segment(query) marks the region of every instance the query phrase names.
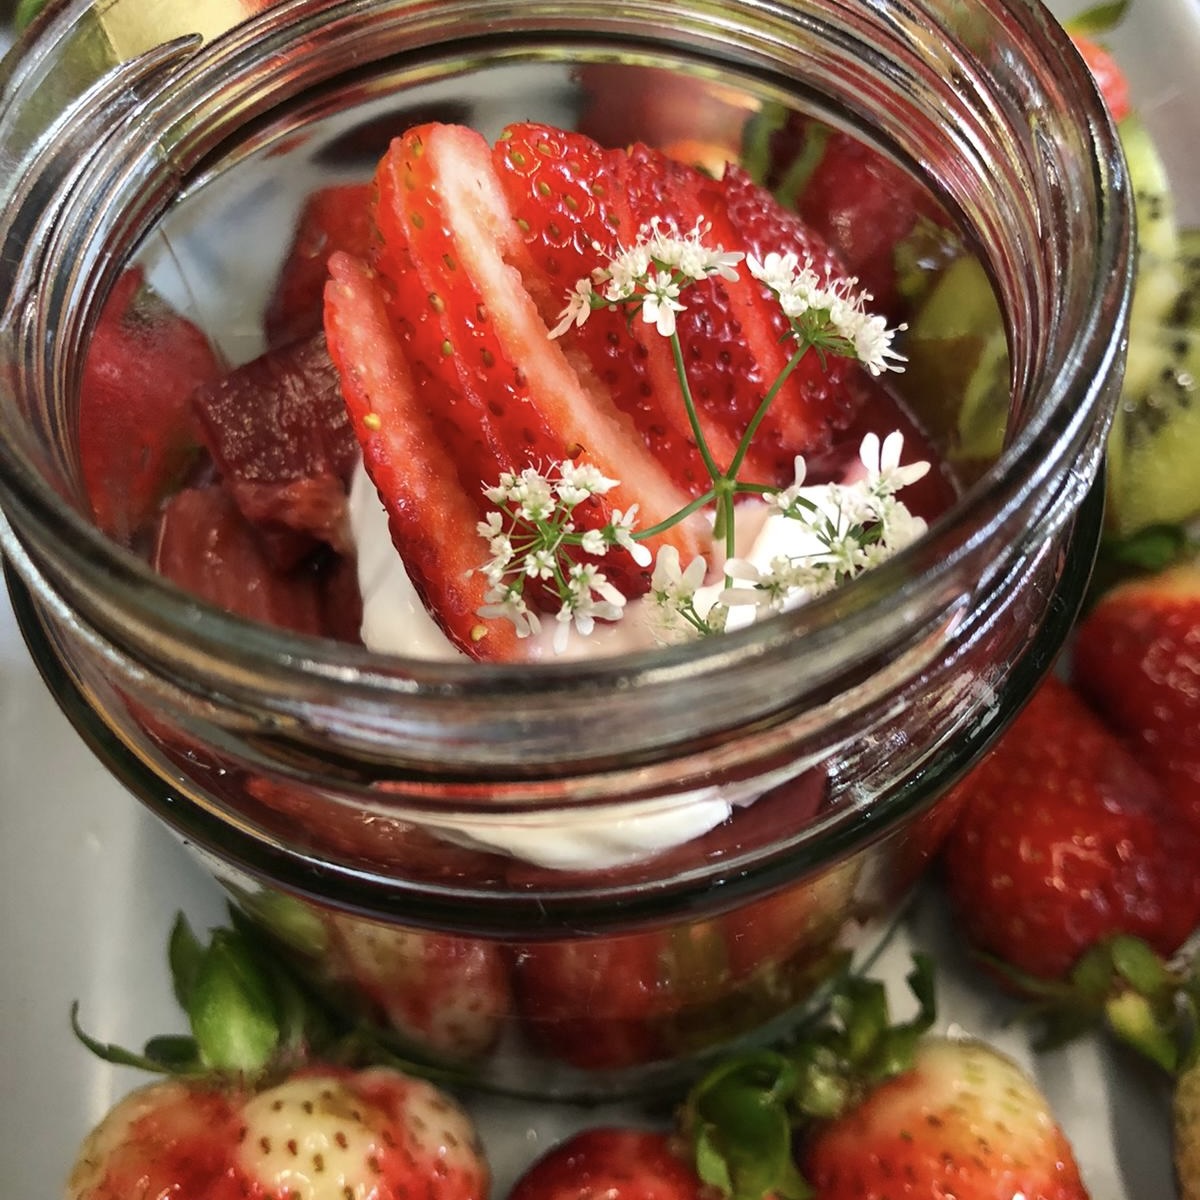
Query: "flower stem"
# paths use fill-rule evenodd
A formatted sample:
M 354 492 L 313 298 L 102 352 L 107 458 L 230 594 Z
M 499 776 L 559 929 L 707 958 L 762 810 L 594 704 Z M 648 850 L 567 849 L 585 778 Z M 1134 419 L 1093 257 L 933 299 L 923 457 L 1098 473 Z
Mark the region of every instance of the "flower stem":
M 670 342 L 676 372 L 680 387 L 686 413 L 700 453 L 711 479 L 715 482 L 721 478 L 723 473 L 712 457 L 701 426 L 688 379 L 680 340 L 677 332 L 672 332 Z
M 798 347 L 762 399 L 754 415 L 744 431 L 734 456 L 725 474 L 727 479 L 734 479 L 752 443 L 758 428 L 783 385 L 811 347 L 811 342 L 804 340 Z
M 671 528 L 694 513 L 701 510 L 716 499 L 716 493 L 715 489 L 710 489 L 703 494 L 693 500 L 687 505 L 668 517 L 654 525 L 636 531 L 631 535 L 638 541 L 650 539 Z

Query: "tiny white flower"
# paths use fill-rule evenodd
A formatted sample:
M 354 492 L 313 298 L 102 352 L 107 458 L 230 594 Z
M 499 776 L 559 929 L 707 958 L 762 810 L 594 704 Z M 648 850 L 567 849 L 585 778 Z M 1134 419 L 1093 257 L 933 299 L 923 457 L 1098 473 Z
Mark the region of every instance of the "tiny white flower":
M 685 306 L 679 302 L 680 286 L 669 272 L 657 271 L 653 276 L 646 279 L 645 284 L 646 291 L 642 306 L 642 318 L 645 323 L 654 325 L 661 336 L 670 337 L 676 330 L 676 313 L 684 311 Z
M 533 551 L 526 555 L 523 561 L 523 573 L 530 578 L 547 580 L 553 578 L 555 573 L 556 557 L 555 549 L 551 547 L 544 547 Z
M 627 511 L 614 510 L 607 531 L 613 543 L 626 550 L 638 566 L 643 567 L 648 566 L 653 559 L 649 548 L 634 538 L 632 533 L 637 515 L 638 506 L 635 502 Z
M 478 608 L 478 614 L 486 619 L 493 618 L 508 619 L 514 626 L 518 637 L 523 638 L 536 634 L 540 629 L 540 621 L 536 613 L 530 610 L 521 592 L 516 589 L 498 585 L 489 589 L 484 598 L 485 603 Z
M 645 280 L 652 264 L 650 254 L 644 245 L 639 244 L 627 250 L 621 250 L 613 256 L 607 268 L 601 272 L 602 279 L 607 280 L 603 295 L 609 301 L 615 303 L 628 299 L 634 295 Z
M 555 506 L 555 494 L 551 482 L 534 468 L 530 467 L 524 469 L 509 489 L 509 501 L 516 504 L 520 517 L 534 523 L 545 520 L 553 513 Z
M 896 332 L 906 327 L 902 325 L 894 329 L 887 328 L 884 316 L 861 314 L 849 339 L 853 344 L 857 358 L 875 376 L 890 370 L 898 372 L 903 371 L 907 358 L 892 348 L 892 342 Z
M 802 454 L 794 457 L 794 478 L 792 484 L 785 488 L 767 495 L 765 499 L 769 508 L 779 511 L 787 511 L 795 502 L 802 492 L 807 470 L 806 462 Z
M 607 553 L 610 543 L 601 529 L 587 529 L 582 536 L 580 545 L 584 553 L 594 556 L 602 556 Z
M 558 322 L 548 335 L 553 339 L 560 337 L 573 326 L 580 327 L 585 323 L 593 310 L 593 284 L 590 278 L 585 277 L 577 281 L 572 290 L 568 292 L 567 303 L 560 313 Z
M 872 432 L 865 435 L 860 447 L 859 459 L 867 472 L 868 487 L 876 495 L 883 496 L 890 495 L 904 487 L 923 478 L 930 469 L 930 464 L 923 460 L 901 467 L 900 462 L 903 449 L 903 434 L 894 430 L 881 443 L 878 435 Z
M 564 504 L 573 507 L 590 496 L 605 494 L 617 485 L 618 481 L 608 478 L 595 466 L 587 463 L 579 464 L 568 460 L 561 463 L 558 469 L 559 478 L 555 486 L 557 494 Z
M 659 548 L 651 581 L 651 593 L 659 603 L 675 603 L 691 600 L 707 575 L 707 561 L 702 557 L 698 556 L 692 560 L 686 570 L 682 570 L 678 551 L 675 546 L 668 544 Z

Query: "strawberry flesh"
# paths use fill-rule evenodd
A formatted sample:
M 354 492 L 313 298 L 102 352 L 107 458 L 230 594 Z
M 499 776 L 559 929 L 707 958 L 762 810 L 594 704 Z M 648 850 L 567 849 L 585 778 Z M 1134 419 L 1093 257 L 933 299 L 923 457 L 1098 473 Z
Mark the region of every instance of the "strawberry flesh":
M 298 632 L 317 635 L 327 632 L 320 577 L 312 565 L 304 563 L 288 573 L 281 572 L 267 559 L 256 533 L 223 488 L 212 485 L 180 491 L 168 501 L 161 516 L 153 559 L 155 569 L 183 589 L 226 611 L 251 619 Z
M 200 436 L 189 399 L 196 388 L 218 379 L 222 369 L 214 350 L 198 328 L 174 311 L 146 287 L 140 267 L 124 272 L 105 306 L 87 352 L 80 391 L 79 434 L 82 474 L 96 523 L 109 536 L 130 547 L 149 529 L 166 494 L 182 483 L 200 456 Z
M 380 278 L 367 265 L 347 254 L 335 254 L 330 261 L 331 280 L 326 289 L 326 327 L 330 351 L 341 375 L 345 397 L 368 470 L 384 502 L 393 539 L 417 591 L 452 642 L 476 658 L 512 658 L 516 650 L 516 631 L 506 620 L 483 621 L 478 614 L 488 587 L 479 570 L 483 546 L 477 533 L 478 505 L 461 487 L 456 463 L 439 439 L 417 392 L 399 341 L 392 328 Z

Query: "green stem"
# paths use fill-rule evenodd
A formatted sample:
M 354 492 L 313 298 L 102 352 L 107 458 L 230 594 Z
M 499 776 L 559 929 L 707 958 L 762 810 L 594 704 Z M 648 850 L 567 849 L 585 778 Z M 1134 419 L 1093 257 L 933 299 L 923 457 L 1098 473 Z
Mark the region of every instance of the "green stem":
M 758 428 L 779 391 L 811 346 L 811 342 L 805 341 L 799 346 L 763 398 L 758 408 L 743 434 L 733 459 L 725 474 L 725 478 L 734 479 L 752 443 Z
M 677 332 L 671 332 L 670 342 L 675 367 L 688 419 L 700 453 L 710 477 L 715 482 L 724 474 L 713 459 L 702 430 L 687 376 L 680 339 Z
M 632 534 L 634 540 L 641 541 L 650 539 L 671 528 L 694 513 L 701 510 L 716 499 L 716 492 L 713 488 L 709 490 L 669 517 L 652 526 L 637 531 Z

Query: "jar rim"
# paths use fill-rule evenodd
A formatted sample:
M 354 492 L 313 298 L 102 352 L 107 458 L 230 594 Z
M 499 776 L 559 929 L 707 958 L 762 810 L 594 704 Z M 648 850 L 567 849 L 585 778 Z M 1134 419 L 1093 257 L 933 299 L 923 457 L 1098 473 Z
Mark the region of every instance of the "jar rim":
M 1056 247 L 1072 294 L 1065 298 L 1078 322 L 1037 331 L 1035 351 L 1016 382 L 1024 420 L 995 463 L 917 543 L 834 593 L 719 638 L 580 661 L 507 664 L 440 662 L 389 655 L 283 631 L 204 606 L 158 575 L 141 559 L 105 538 L 48 484 L 10 438 L 0 448 L 0 493 L 10 511 L 9 552 L 21 545 L 57 587 L 90 578 L 84 599 L 100 613 L 135 615 L 148 638 L 184 636 L 193 653 L 235 659 L 216 672 L 224 688 L 234 693 L 251 677 L 287 698 L 311 680 L 345 701 L 460 701 L 493 707 L 537 697 L 548 707 L 565 697 L 591 700 L 627 689 L 678 688 L 785 659 L 797 673 L 818 680 L 836 649 L 855 639 L 901 649 L 918 635 L 905 622 L 943 618 L 968 586 L 987 576 L 997 537 L 1014 542 L 1053 519 L 1062 465 L 1082 445 L 1102 441 L 1104 382 L 1121 350 L 1112 332 L 1124 326 L 1131 283 L 1131 198 L 1116 134 L 1099 94 L 1057 22 L 1032 5 L 982 0 L 979 9 L 1010 31 L 1031 79 L 1054 74 L 1055 97 L 1069 101 L 1058 116 L 1072 132 L 1067 144 L 1087 160 L 1059 180 L 1073 189 L 1065 207 L 1083 208 L 1095 240 L 1087 246 Z M 274 12 L 257 14 L 224 38 L 187 50 L 193 78 L 211 61 L 227 61 L 235 41 L 269 52 L 289 13 L 303 18 L 356 7 L 345 0 L 292 0 Z M 36 63 L 18 54 L 5 67 L 9 107 L 19 105 Z M 779 22 L 804 20 L 812 5 L 753 4 L 731 4 L 730 12 L 761 8 Z M 950 8 L 937 0 L 902 6 L 934 20 Z M 650 20 L 658 5 L 623 5 L 623 21 Z M 76 2 L 54 19 L 60 32 L 88 6 Z M 852 30 L 853 11 L 839 0 L 824 5 Z M 525 21 L 547 21 L 556 5 L 530 5 Z M 46 541 L 55 543 L 61 559 L 49 563 L 40 551 Z M 591 3 L 578 6 L 577 21 L 608 7 Z M 466 5 L 484 16 L 497 7 L 489 0 Z M 19 314 L 9 308 L 3 322 L 11 334 Z

